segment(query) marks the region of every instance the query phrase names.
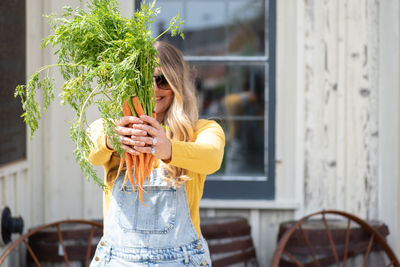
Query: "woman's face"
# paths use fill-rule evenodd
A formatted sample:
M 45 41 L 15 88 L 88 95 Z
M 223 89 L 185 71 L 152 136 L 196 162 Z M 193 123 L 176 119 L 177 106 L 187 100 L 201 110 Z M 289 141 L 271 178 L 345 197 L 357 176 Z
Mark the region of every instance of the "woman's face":
M 159 77 L 155 78 L 153 82 L 155 90 L 156 103 L 156 107 L 155 111 L 157 116 L 157 120 L 161 122 L 163 120 L 166 113 L 173 100 L 174 95 L 172 90 L 168 84 L 167 85 L 166 81 L 162 84 L 157 85 L 156 79 L 160 79 L 162 78 L 158 75 L 162 75 L 161 71 L 158 70 L 160 69 L 156 69 L 155 72 L 154 76 L 158 76 Z

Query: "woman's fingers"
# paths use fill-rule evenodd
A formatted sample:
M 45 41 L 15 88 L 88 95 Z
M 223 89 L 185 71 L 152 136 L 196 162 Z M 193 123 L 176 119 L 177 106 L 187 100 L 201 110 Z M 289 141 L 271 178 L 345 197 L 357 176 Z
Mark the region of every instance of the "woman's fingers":
M 137 155 L 141 153 L 151 153 L 156 157 L 162 159 L 170 159 L 172 151 L 171 143 L 166 136 L 164 129 L 157 120 L 149 116 L 144 115 L 139 118 L 130 116 L 122 117 L 116 124 L 116 131 L 121 135 L 120 141 L 124 150 L 133 155 Z
M 141 117 L 140 115 L 140 119 L 143 121 L 148 123 L 155 128 L 159 130 L 163 130 L 163 128 L 158 121 L 154 118 L 146 115 L 142 115 Z
M 138 155 L 141 153 L 139 152 L 135 149 L 134 149 L 131 147 L 123 144 L 122 146 L 121 144 L 121 148 L 127 152 L 133 155 Z
M 127 127 L 117 126 L 116 129 L 119 135 L 128 136 L 134 135 L 137 136 L 145 136 L 147 135 L 147 131 L 140 129 L 131 128 Z M 141 124 L 137 124 L 135 125 L 139 125 Z
M 143 124 L 143 120 L 142 120 L 137 117 L 131 116 L 123 116 L 125 117 L 121 117 L 116 123 L 116 126 L 126 126 L 126 125 L 135 123 L 138 124 Z
M 122 136 L 120 136 L 120 140 L 121 144 L 124 144 L 132 146 L 145 146 L 146 144 L 145 142 L 139 139 L 135 139 Z
M 137 151 L 144 153 L 151 153 L 151 151 L 152 147 L 146 146 L 134 146 L 134 149 Z
M 143 130 L 147 133 L 152 136 L 156 136 L 158 134 L 159 130 L 154 127 L 150 125 L 142 124 L 133 124 L 133 129 L 139 130 Z
M 144 136 L 146 137 L 140 136 L 131 136 L 131 139 L 135 141 L 143 143 L 143 145 L 145 144 L 152 145 L 154 141 L 153 142 L 154 138 L 152 137 Z
M 151 154 L 156 157 L 163 160 L 167 160 L 171 159 L 172 151 L 171 142 L 167 139 L 162 142 L 155 144 L 157 145 L 147 146 L 133 146 L 134 150 L 144 153 L 148 153 Z

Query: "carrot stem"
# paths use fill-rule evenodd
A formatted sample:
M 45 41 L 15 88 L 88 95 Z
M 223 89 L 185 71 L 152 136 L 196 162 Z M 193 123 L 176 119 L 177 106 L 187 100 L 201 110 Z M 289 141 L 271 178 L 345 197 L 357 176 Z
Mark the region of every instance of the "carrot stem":
M 132 101 L 127 101 L 128 104 L 131 112 L 131 115 L 134 116 L 138 117 L 134 107 L 132 104 Z

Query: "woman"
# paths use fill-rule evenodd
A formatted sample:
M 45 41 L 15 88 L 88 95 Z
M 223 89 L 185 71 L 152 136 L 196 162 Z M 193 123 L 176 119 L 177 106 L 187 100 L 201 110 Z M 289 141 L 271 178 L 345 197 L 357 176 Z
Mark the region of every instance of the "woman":
M 159 53 L 160 68 L 156 69 L 154 77 L 154 84 L 156 100 L 156 119 L 146 116 L 137 117 L 124 116 L 116 124 L 116 129 L 120 136 L 120 141 L 124 150 L 134 155 L 141 153 L 152 153 L 156 159 L 148 184 L 144 188 L 143 198 L 145 206 L 141 204 L 131 184 L 122 188 L 124 173 L 115 178 L 120 159 L 102 130 L 102 120 L 97 120 L 90 127 L 91 138 L 95 146 L 88 158 L 93 165 L 104 165 L 106 187 L 103 196 L 104 234 L 99 243 L 91 266 L 194 266 L 212 266 L 207 244 L 201 234 L 200 227 L 199 205 L 202 195 L 206 176 L 218 170 L 222 161 L 225 142 L 224 132 L 216 122 L 198 118 L 195 92 L 189 69 L 180 52 L 173 46 L 165 42 L 156 42 L 155 46 Z

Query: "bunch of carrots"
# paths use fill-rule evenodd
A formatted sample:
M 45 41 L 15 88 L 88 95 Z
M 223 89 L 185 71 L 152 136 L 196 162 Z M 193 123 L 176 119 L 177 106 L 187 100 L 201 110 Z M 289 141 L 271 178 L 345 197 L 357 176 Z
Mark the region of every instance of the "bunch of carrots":
M 104 131 L 111 137 L 116 149 L 121 155 L 120 173 L 125 160 L 128 168 L 124 183 L 129 179 L 133 186 L 137 185 L 142 203 L 143 184 L 146 177 L 150 174 L 153 160 L 153 155 L 142 154 L 137 157 L 124 152 L 119 144 L 114 122 L 121 116 L 121 106 L 123 106 L 122 114 L 140 116 L 144 114 L 155 117 L 153 113 L 156 101 L 154 96 L 153 79 L 154 70 L 159 64 L 157 60 L 157 51 L 153 45 L 158 38 L 170 31 L 172 36 L 183 35 L 179 28 L 182 22 L 179 16 L 172 18 L 167 29 L 154 38 L 150 29 L 155 17 L 160 11 L 155 1 L 142 1 L 140 8 L 129 18 L 125 18 L 119 11 L 119 0 L 88 0 L 87 9 L 65 7 L 62 16 L 52 15 L 47 16 L 53 32 L 43 40 L 42 47 L 50 47 L 57 48 L 54 54 L 58 57 L 57 64 L 44 65 L 30 77 L 26 84 L 18 85 L 15 90 L 15 96 L 20 97 L 23 110 L 22 116 L 29 127 L 31 137 L 38 128 L 42 112 L 46 111 L 55 98 L 57 90 L 54 78 L 50 76 L 49 68 L 59 68 L 64 81 L 59 95 L 63 104 L 68 104 L 74 113 L 74 118 L 71 123 L 71 138 L 75 145 L 74 153 L 85 178 L 92 178 L 98 185 L 105 186 L 87 157 L 93 149 L 93 144 L 86 130 L 87 122 L 86 112 L 90 106 L 97 108 L 104 122 Z M 134 166 L 135 177 L 131 174 Z M 37 96 L 41 91 L 41 97 Z
M 124 156 L 121 155 L 120 163 L 118 168 L 117 177 L 118 177 L 126 161 L 126 171 L 122 187 L 123 188 L 128 180 L 130 181 L 133 187 L 134 191 L 137 184 L 139 198 L 142 204 L 146 206 L 143 201 L 143 187 L 146 177 L 149 177 L 151 172 L 154 159 L 154 155 L 146 153 L 141 153 L 138 155 L 133 155 L 127 152 L 124 152 Z M 135 116 L 139 117 L 146 114 L 145 113 L 138 97 L 134 96 L 130 101 L 125 100 L 123 104 L 123 116 Z M 157 118 L 155 112 L 152 113 L 153 118 Z

